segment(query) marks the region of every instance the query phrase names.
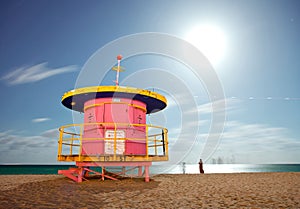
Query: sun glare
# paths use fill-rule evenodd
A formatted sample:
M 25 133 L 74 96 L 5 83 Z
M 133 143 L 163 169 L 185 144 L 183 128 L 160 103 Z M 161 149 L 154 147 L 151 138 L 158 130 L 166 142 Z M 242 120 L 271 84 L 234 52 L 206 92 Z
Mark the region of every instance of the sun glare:
M 226 46 L 226 38 L 222 30 L 219 29 L 219 28 L 212 25 L 203 25 L 195 27 L 190 31 L 189 31 L 185 37 L 185 40 L 189 42 L 199 49 L 209 60 L 212 64 L 217 64 L 224 58 Z

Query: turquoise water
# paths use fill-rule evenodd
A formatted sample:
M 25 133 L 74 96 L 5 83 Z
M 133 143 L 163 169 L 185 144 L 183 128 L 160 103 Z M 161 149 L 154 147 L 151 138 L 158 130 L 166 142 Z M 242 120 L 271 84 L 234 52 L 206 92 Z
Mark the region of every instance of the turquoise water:
M 300 164 L 204 164 L 205 173 L 233 173 L 254 172 L 300 172 Z M 66 170 L 70 167 L 75 167 L 71 165 L 0 165 L 0 175 L 13 174 L 57 174 L 57 170 Z M 181 164 L 175 165 L 168 169 L 160 169 L 160 173 L 180 174 L 184 173 L 193 174 L 199 173 L 199 169 L 198 164 L 187 164 L 184 166 Z M 157 166 L 152 166 L 151 171 L 152 173 L 156 173 L 155 171 Z
M 66 170 L 70 168 L 75 166 L 67 165 L 0 165 L 0 175 L 20 174 L 57 174 L 58 172 L 58 170 Z

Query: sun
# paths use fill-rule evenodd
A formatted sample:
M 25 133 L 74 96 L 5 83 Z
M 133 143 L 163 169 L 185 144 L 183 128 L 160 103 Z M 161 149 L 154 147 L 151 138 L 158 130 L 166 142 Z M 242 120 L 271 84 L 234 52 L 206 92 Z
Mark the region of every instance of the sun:
M 193 28 L 186 34 L 185 39 L 185 40 L 189 42 L 199 49 L 208 59 L 212 64 L 218 64 L 224 57 L 226 49 L 227 42 L 226 37 L 222 30 L 216 26 L 212 25 L 200 25 Z

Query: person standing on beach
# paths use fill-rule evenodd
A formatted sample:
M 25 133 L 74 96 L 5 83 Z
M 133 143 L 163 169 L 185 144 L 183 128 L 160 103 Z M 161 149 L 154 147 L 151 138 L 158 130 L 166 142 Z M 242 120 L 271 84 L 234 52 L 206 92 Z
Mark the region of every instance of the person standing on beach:
M 199 170 L 201 174 L 204 174 L 203 164 L 202 159 L 200 159 L 199 164 Z

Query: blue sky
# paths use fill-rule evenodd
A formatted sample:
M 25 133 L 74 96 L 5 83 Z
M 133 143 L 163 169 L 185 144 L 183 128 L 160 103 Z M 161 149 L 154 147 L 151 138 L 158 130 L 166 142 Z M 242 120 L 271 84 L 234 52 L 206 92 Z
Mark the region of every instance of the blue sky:
M 149 32 L 166 33 L 182 39 L 196 26 L 207 24 L 216 26 L 222 30 L 226 40 L 226 49 L 221 60 L 217 63 L 211 63 L 223 87 L 226 103 L 226 124 L 216 151 L 205 161 L 220 158 L 225 162 L 248 163 L 300 163 L 300 108 L 299 80 L 300 76 L 300 4 L 297 0 L 231 1 L 77 1 L 0 1 L 0 94 L 1 98 L 0 121 L 0 163 L 55 163 L 57 151 L 57 128 L 62 125 L 73 123 L 72 112 L 61 105 L 60 100 L 63 93 L 74 88 L 79 75 L 85 65 L 95 52 L 108 43 L 122 37 L 137 33 Z M 197 142 L 192 149 L 183 151 L 185 158 L 180 159 L 192 164 L 198 161 L 210 126 L 211 114 L 211 104 L 203 88 L 197 88 L 196 82 L 189 76 L 188 69 L 172 60 L 156 56 L 145 55 L 126 59 L 121 64 L 128 70 L 120 76 L 124 84 L 138 87 L 142 84 L 126 76 L 137 75 L 140 70 L 147 68 L 163 68 L 177 76 L 188 86 L 195 101 L 199 118 L 199 129 L 195 137 Z M 187 112 L 186 107 L 179 107 L 173 92 L 162 91 L 169 99 L 169 106 L 163 113 L 151 116 L 151 122 L 161 123 L 169 129 L 170 139 L 176 141 L 181 128 L 187 124 L 181 124 L 182 112 Z M 113 72 L 109 72 L 102 83 L 112 86 Z M 182 154 L 174 151 L 174 155 Z

